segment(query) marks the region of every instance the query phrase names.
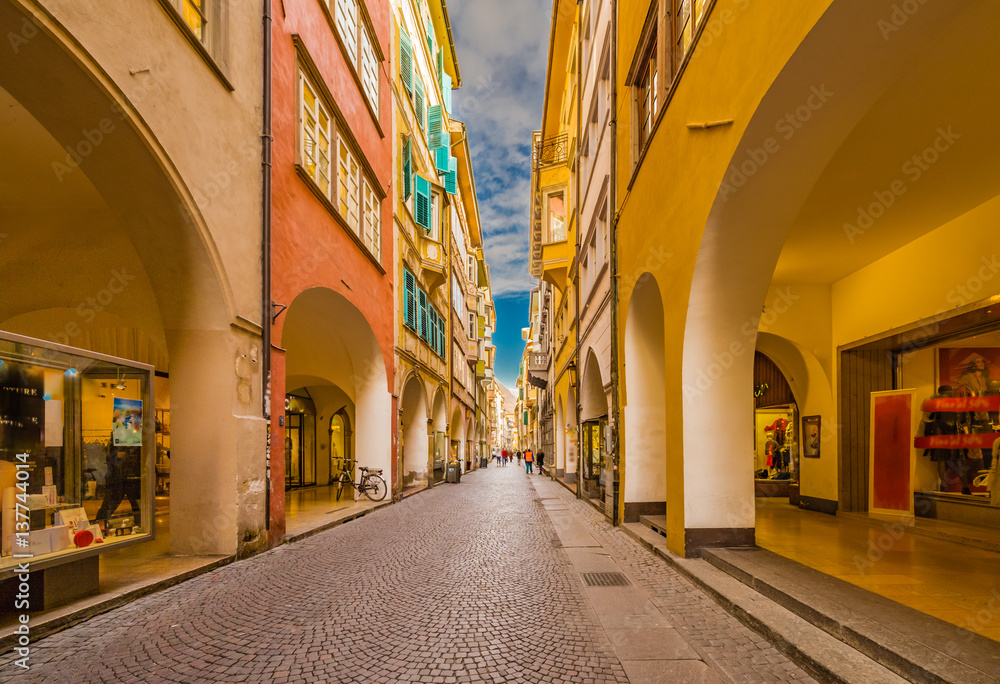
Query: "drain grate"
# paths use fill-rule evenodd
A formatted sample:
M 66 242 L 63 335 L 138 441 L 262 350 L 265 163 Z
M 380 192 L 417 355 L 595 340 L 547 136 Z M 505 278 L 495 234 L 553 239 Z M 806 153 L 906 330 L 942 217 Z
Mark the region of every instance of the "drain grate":
M 582 573 L 583 580 L 587 586 L 605 587 L 616 586 L 630 586 L 630 582 L 622 573 L 616 572 L 610 572 L 606 573 Z

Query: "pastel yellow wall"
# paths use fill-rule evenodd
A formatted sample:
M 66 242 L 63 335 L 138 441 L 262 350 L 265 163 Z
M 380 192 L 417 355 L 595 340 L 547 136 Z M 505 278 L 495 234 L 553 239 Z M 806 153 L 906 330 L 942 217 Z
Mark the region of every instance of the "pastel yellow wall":
M 650 2 L 623 0 L 619 5 L 619 49 L 617 57 L 617 206 L 620 213 L 617 226 L 619 274 L 619 326 L 624 330 L 630 294 L 638 278 L 646 272 L 653 274 L 663 294 L 664 308 L 667 399 L 664 419 L 667 434 L 676 436 L 667 443 L 667 482 L 668 548 L 683 555 L 686 512 L 682 441 L 683 427 L 682 354 L 690 288 L 704 228 L 726 169 L 761 99 L 802 40 L 830 4 L 828 0 L 806 3 L 748 2 L 744 0 L 719 0 L 705 27 L 713 30 L 713 37 L 698 44 L 654 133 L 641 166 L 633 179 L 631 153 L 632 106 L 626 80 Z M 687 123 L 733 119 L 733 125 L 707 130 L 688 129 Z M 624 378 L 624 345 L 619 335 L 619 375 Z M 623 439 L 619 448 L 628 449 Z

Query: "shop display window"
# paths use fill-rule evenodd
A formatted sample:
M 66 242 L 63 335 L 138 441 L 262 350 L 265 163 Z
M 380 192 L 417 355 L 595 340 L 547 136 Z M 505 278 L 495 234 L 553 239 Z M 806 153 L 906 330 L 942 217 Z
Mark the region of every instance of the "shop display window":
M 995 469 L 994 456 L 1000 442 L 1000 332 L 989 332 L 965 339 L 901 354 L 899 360 L 903 386 L 913 387 L 923 410 L 916 426 L 912 444 L 916 449 L 916 490 L 990 498 L 990 473 Z M 1000 490 L 994 483 L 991 489 Z
M 0 535 L 2 542 L 0 570 L 15 567 L 27 556 L 34 562 L 55 561 L 96 553 L 109 547 L 152 538 L 153 487 L 155 483 L 154 458 L 153 368 L 145 365 L 4 333 L 0 338 Z

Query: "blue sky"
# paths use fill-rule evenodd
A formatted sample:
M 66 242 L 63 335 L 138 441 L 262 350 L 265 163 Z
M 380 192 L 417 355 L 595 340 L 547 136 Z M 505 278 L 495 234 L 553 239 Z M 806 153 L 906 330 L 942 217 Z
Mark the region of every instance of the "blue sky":
M 496 301 L 498 331 L 493 335 L 497 350 L 496 376 L 510 389 L 515 386 L 523 345 L 520 329 L 528 323 L 528 233 L 531 132 L 540 127 L 552 3 L 547 0 L 454 0 L 448 4 L 463 86 L 453 94 L 457 118 L 467 123 L 485 241 L 486 260 L 490 264 L 493 293 Z

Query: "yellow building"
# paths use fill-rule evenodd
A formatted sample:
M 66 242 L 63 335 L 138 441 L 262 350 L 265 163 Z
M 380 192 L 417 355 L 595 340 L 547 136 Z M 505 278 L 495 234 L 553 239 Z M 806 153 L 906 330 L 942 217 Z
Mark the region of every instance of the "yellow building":
M 575 321 L 579 306 L 575 298 L 578 265 L 575 256 L 577 248 L 577 189 L 575 172 L 578 123 L 578 6 L 567 0 L 557 0 L 553 5 L 542 124 L 541 129 L 533 133 L 530 257 L 529 267 L 531 275 L 539 280 L 538 291 L 532 295 L 532 326 L 525 357 L 525 371 L 536 383 L 525 382 L 537 396 L 537 425 L 528 445 L 549 455 L 547 462 L 555 475 L 573 484 L 577 477 L 576 445 L 578 416 L 574 372 L 578 339 Z
M 828 0 L 806 3 L 736 0 L 622 0 L 619 4 L 615 76 L 616 242 L 622 332 L 619 343 L 620 402 L 623 408 L 621 515 L 645 506 L 665 509 L 668 548 L 693 557 L 709 546 L 776 545 L 798 525 L 772 526 L 778 508 L 755 496 L 755 470 L 787 471 L 800 507 L 832 513 L 884 513 L 907 521 L 924 516 L 994 528 L 1000 526 L 1000 512 L 972 482 L 997 434 L 995 414 L 969 412 L 975 426 L 960 452 L 934 462 L 916 444 L 921 403 L 939 390 L 970 395 L 997 391 L 989 375 L 1000 361 L 1000 270 L 995 254 L 998 167 L 991 159 L 999 134 L 983 114 L 998 104 L 997 73 L 980 69 L 997 61 L 998 4 L 972 0 L 944 4 Z
M 394 185 L 398 290 L 396 326 L 397 392 L 399 399 L 399 480 L 395 489 L 425 485 L 435 476 L 442 477 L 448 450 L 452 316 L 450 312 L 451 226 L 458 201 L 457 159 L 452 152 L 451 91 L 460 85 L 458 62 L 452 48 L 450 21 L 444 3 L 400 0 L 393 5 L 395 53 L 394 98 L 397 181 Z

